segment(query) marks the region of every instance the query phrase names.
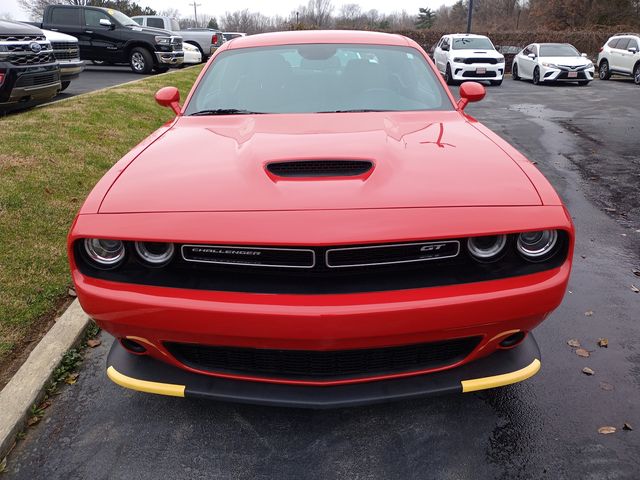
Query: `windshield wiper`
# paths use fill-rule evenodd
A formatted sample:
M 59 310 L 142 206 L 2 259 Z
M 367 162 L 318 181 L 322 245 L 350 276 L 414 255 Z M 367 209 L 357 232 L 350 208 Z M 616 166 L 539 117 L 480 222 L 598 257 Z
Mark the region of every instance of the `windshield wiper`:
M 374 109 L 350 109 L 346 110 L 340 110 L 320 111 L 315 113 L 351 113 L 370 112 L 381 112 L 392 111 L 396 111 L 396 110 Z
M 239 109 L 227 108 L 229 109 L 214 109 L 198 111 L 190 114 L 190 116 L 205 116 L 222 115 L 259 114 L 263 114 L 267 112 L 256 112 L 247 110 Z

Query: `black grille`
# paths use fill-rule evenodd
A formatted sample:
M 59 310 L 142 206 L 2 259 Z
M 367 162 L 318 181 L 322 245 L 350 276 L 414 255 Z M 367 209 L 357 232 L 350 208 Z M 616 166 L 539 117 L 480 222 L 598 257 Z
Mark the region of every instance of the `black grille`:
M 180 362 L 192 368 L 205 371 L 243 375 L 252 375 L 268 378 L 329 380 L 352 378 L 417 371 L 447 366 L 460 361 L 470 354 L 480 341 L 480 337 L 469 337 L 453 340 L 382 348 L 329 351 L 282 350 L 211 346 L 181 343 L 165 343 L 166 348 Z
M 496 77 L 496 72 L 492 71 L 488 71 L 484 73 L 478 73 L 474 71 L 465 71 L 462 76 L 466 78 L 492 78 Z
M 306 161 L 275 162 L 267 164 L 267 170 L 275 176 L 296 178 L 305 177 L 333 177 L 356 176 L 361 175 L 369 171 L 373 166 L 372 161 L 346 160 L 310 160 Z
M 43 73 L 24 75 L 20 76 L 16 82 L 16 86 L 21 87 L 38 86 L 50 84 L 55 83 L 59 81 L 59 73 L 56 71 Z
M 5 34 L 0 36 L 0 42 L 20 42 L 41 41 L 46 41 L 45 35 L 17 35 Z
M 584 72 L 577 72 L 577 76 L 573 77 L 569 77 L 569 72 L 566 72 L 562 71 L 556 78 L 556 80 L 582 80 L 586 79 L 586 76 Z
M 52 46 L 56 60 L 66 60 L 79 59 L 79 48 L 77 43 L 71 42 L 52 42 Z
M 471 57 L 473 58 L 468 58 L 464 60 L 465 65 L 466 64 L 498 64 L 497 59 L 493 58 Z
M 55 61 L 53 54 L 48 52 L 46 53 L 42 53 L 30 55 L 21 54 L 19 55 L 10 55 L 5 59 L 9 62 L 15 65 L 35 65 L 51 63 Z

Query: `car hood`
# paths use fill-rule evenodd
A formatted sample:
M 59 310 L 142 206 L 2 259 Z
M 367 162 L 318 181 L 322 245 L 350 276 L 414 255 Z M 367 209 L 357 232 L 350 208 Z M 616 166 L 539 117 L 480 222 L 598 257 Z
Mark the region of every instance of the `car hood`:
M 588 59 L 580 56 L 576 57 L 539 57 L 540 62 L 550 63 L 558 65 L 569 66 L 583 66 L 592 62 Z
M 541 205 L 541 201 L 532 183 L 513 159 L 458 112 L 441 112 L 365 113 L 181 117 L 174 126 L 142 152 L 119 176 L 102 201 L 99 213 L 201 211 L 261 211 L 472 206 L 512 206 Z M 276 179 L 267 173 L 265 165 L 272 161 L 330 160 L 359 159 L 373 161 L 374 167 L 370 173 L 357 177 Z
M 50 42 L 69 42 L 71 43 L 78 42 L 77 38 L 73 36 L 65 34 L 60 32 L 42 29 L 42 31 L 45 35 L 46 39 Z
M 137 25 L 135 26 L 131 25 L 131 26 L 127 25 L 126 28 L 134 31 L 141 32 L 149 34 L 169 36 L 175 36 L 175 34 L 168 30 L 157 28 L 149 27 L 145 27 Z

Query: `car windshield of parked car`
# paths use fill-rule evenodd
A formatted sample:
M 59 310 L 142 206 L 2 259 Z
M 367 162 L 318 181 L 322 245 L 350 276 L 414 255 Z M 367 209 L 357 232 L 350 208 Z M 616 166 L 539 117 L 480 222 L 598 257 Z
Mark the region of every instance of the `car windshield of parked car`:
M 215 60 L 198 85 L 185 111 L 185 115 L 202 115 L 260 113 L 301 113 L 367 111 L 453 110 L 453 106 L 442 85 L 420 51 L 408 47 L 356 44 L 306 44 L 233 49 L 222 52 Z
M 580 54 L 573 46 L 569 45 L 540 45 L 540 57 L 571 57 L 580 56 Z
M 453 41 L 452 47 L 454 50 L 467 49 L 473 49 L 494 50 L 494 46 L 488 38 L 476 37 L 465 37 L 463 38 L 454 38 Z
M 140 25 L 131 18 L 124 14 L 118 11 L 109 9 L 108 12 L 111 16 L 115 18 L 115 20 L 123 26 L 134 26 L 138 27 Z

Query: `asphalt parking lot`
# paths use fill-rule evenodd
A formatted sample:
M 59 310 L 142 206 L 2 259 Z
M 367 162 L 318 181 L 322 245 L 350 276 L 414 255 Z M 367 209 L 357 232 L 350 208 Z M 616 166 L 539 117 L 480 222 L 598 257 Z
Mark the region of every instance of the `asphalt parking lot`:
M 72 81 L 69 87 L 53 99 L 55 101 L 85 93 L 143 78 L 147 75 L 134 74 L 128 66 L 100 66 L 92 65 L 90 61 L 85 61 L 86 66 L 84 71 L 80 75 L 80 77 Z
M 526 382 L 495 390 L 350 409 L 313 411 L 238 405 L 155 396 L 125 390 L 110 382 L 105 375 L 105 358 L 112 339 L 102 333 L 102 345 L 89 351 L 77 383 L 62 390 L 38 426 L 31 428 L 9 457 L 5 479 L 249 478 L 314 478 L 571 479 L 640 479 L 640 295 L 630 288 L 640 282 L 631 269 L 640 269 L 640 161 L 638 157 L 640 118 L 640 89 L 629 81 L 594 82 L 589 86 L 537 86 L 507 79 L 501 87 L 488 87 L 486 100 L 470 106 L 467 111 L 508 140 L 538 165 L 563 198 L 574 219 L 578 233 L 570 288 L 561 307 L 534 332 L 542 351 L 542 371 Z M 589 358 L 578 357 L 566 341 L 575 337 L 591 353 Z M 608 436 L 597 433 L 601 426 L 616 426 L 617 432 Z M 595 345 L 600 336 L 608 339 L 608 349 Z M 594 370 L 592 377 L 582 373 L 583 366 Z M 622 430 L 624 422 L 636 430 Z

